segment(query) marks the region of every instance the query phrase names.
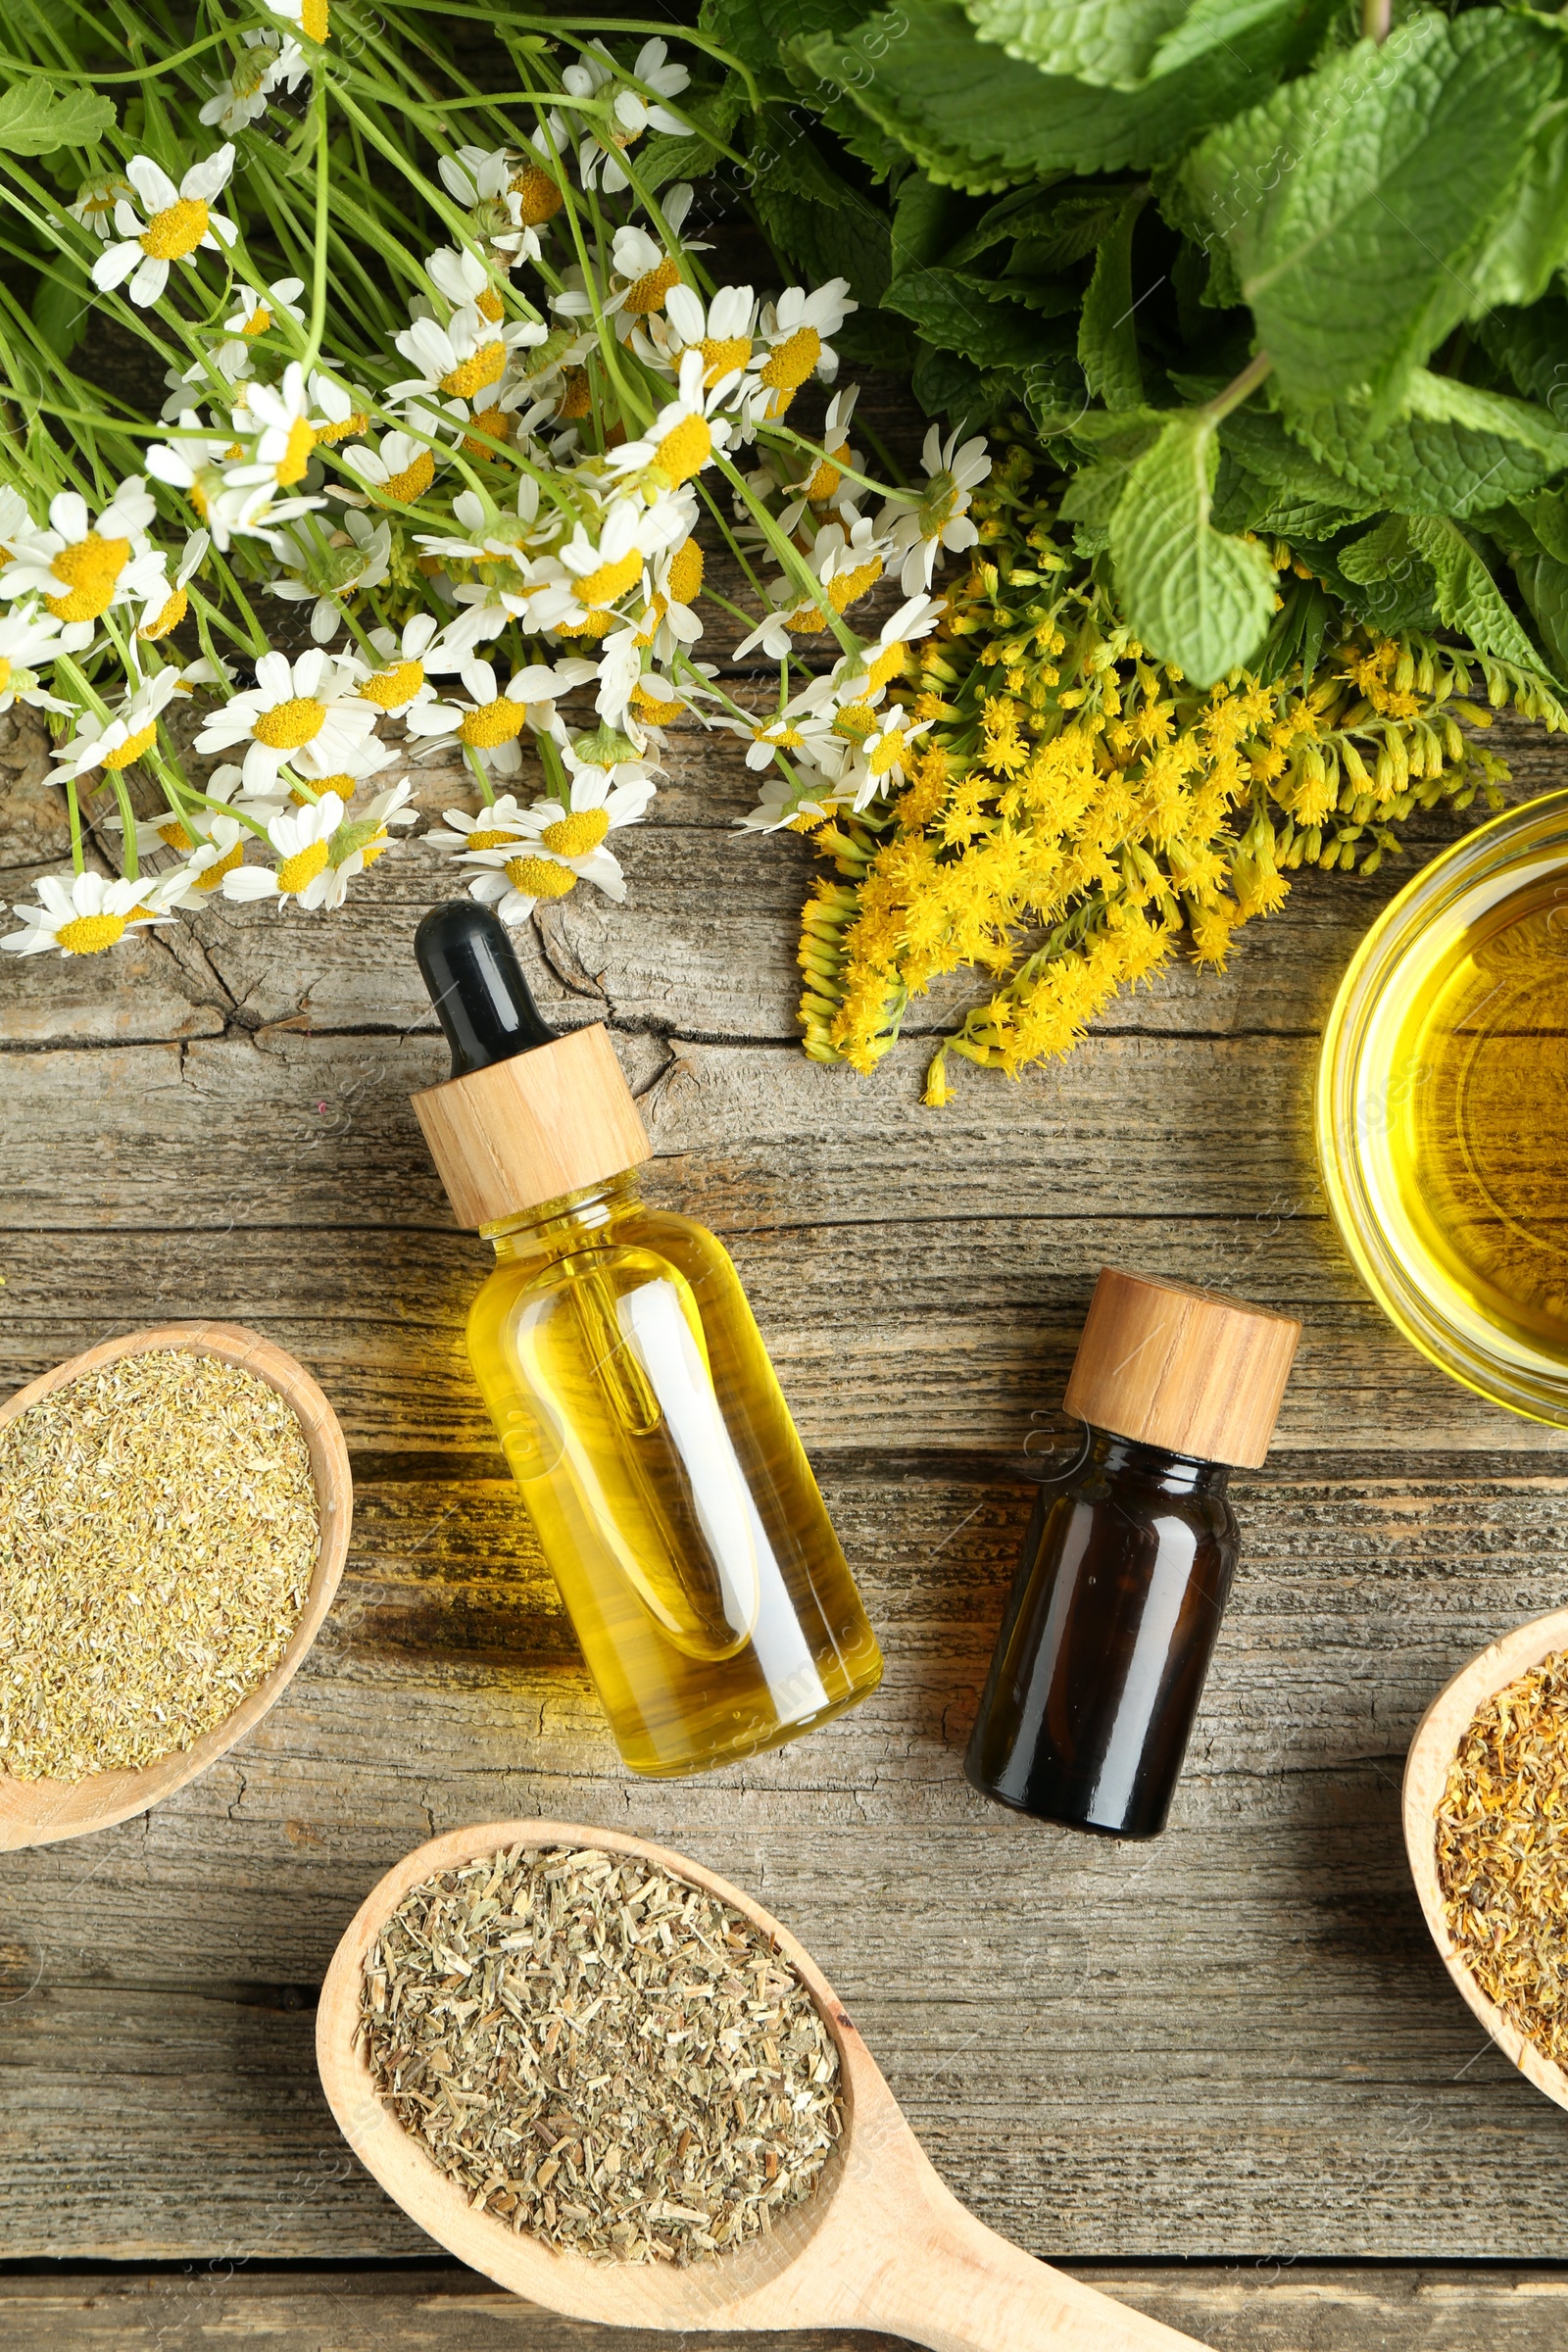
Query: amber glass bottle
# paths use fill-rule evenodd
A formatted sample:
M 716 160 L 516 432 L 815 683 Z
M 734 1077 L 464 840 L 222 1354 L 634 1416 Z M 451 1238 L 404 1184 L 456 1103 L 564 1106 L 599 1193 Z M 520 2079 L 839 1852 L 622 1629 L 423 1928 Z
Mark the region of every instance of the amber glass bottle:
M 1106 1269 L 1101 1275 L 1066 1395 L 1067 1409 L 1088 1422 L 1088 1450 L 1064 1484 L 1041 1489 L 966 1757 L 966 1776 L 981 1792 L 1038 1818 L 1119 1837 L 1152 1837 L 1164 1828 L 1237 1560 L 1237 1530 L 1226 1491 L 1231 1464 L 1262 1461 L 1300 1327 L 1289 1318 L 1209 1293 Z
M 454 1050 L 454 1077 L 415 1102 L 459 1217 L 492 1239 L 498 1261 L 468 1315 L 468 1354 L 626 1764 L 643 1775 L 687 1774 L 780 1744 L 852 1706 L 880 1680 L 881 1657 L 732 1262 L 716 1237 L 688 1218 L 644 1204 L 632 1169 L 651 1150 L 604 1028 L 554 1039 L 533 1006 L 504 925 L 470 902 L 456 902 L 424 919 L 416 948 Z

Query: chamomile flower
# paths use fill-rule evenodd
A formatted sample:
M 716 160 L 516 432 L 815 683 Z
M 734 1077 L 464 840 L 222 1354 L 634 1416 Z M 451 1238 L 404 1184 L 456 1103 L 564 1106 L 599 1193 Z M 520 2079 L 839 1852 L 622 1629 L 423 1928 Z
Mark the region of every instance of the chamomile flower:
M 72 215 L 101 240 L 107 242 L 113 233 L 115 212 L 121 203 L 134 203 L 136 192 L 129 180 L 117 171 L 93 175 L 81 183 L 76 197 L 69 208 Z
M 210 904 L 213 896 L 220 891 L 228 874 L 240 868 L 248 841 L 254 836 L 235 815 L 197 809 L 178 825 L 187 838 L 193 829 L 199 836 L 182 863 L 167 877 L 160 877 L 160 905 L 172 909 L 197 911 Z
M 234 160 L 233 144 L 228 144 L 186 171 L 177 186 L 152 158 L 139 154 L 126 165 L 126 174 L 147 217 L 143 220 L 130 199 L 118 201 L 114 218 L 115 237 L 92 267 L 91 279 L 99 291 L 111 291 L 129 279 L 128 298 L 136 307 L 152 307 L 165 293 L 172 261 L 192 265 L 198 250 L 221 251 L 234 243 L 238 231 L 225 215 L 212 211 L 212 202 L 228 182 Z
M 613 473 L 646 472 L 660 488 L 676 489 L 702 471 L 728 443 L 728 422 L 718 412 L 726 396 L 726 382 L 704 396 L 704 360 L 700 350 L 690 350 L 682 357 L 677 398 L 662 409 L 643 436 L 624 442 L 610 454 L 609 465 Z
M 613 771 L 577 765 L 568 802 L 556 798 L 536 803 L 521 813 L 527 839 L 516 850 L 507 845 L 465 853 L 462 862 L 484 868 L 470 887 L 472 895 L 496 906 L 504 921 L 521 920 L 521 912 L 510 910 L 514 898 L 547 899 L 569 891 L 552 869 L 559 863 L 574 880 L 587 880 L 617 903 L 626 897 L 619 859 L 604 845 L 612 828 L 640 821 L 654 788 L 642 769 L 631 767 L 639 782 L 616 788 L 609 781 Z
M 130 766 L 156 746 L 159 718 L 177 690 L 178 669 L 167 666 L 139 685 L 107 721 L 91 710 L 83 712 L 70 741 L 56 749 L 52 782 L 77 781 L 99 766 L 116 773 Z
M 908 649 L 935 628 L 945 609 L 945 601 L 922 593 L 910 598 L 883 623 L 878 635 L 856 656 L 843 656 L 828 679 L 812 682 L 825 699 L 844 705 L 862 702 L 875 705 L 895 679 L 904 675 L 908 667 Z
M 582 862 L 602 848 L 611 832 L 642 821 L 658 788 L 652 774 L 643 762 L 622 760 L 608 764 L 585 761 L 564 745 L 561 756 L 570 777 L 568 793 L 540 799 L 522 811 L 521 822 L 526 838 L 573 863 L 575 870 L 584 873 Z
M 678 373 L 684 354 L 694 349 L 702 354 L 704 390 L 710 391 L 722 383 L 730 386 L 752 361 L 758 305 L 751 286 L 718 287 L 708 306 L 685 281 L 671 285 L 664 297 L 662 315 L 653 313 L 640 322 L 632 341 L 635 352 L 654 366 Z
M 764 349 L 753 363 L 751 412 L 758 420 L 779 418 L 785 414 L 801 387 L 814 375 L 830 382 L 837 373 L 838 358 L 829 341 L 858 305 L 848 297 L 849 280 L 838 276 L 809 294 L 800 286 L 789 289 L 763 311 L 759 330 Z
M 252 385 L 246 406 L 246 420 L 255 436 L 253 449 L 238 463 L 225 466 L 225 481 L 233 488 L 266 487 L 270 492 L 293 490 L 305 480 L 323 420 L 313 415 L 310 392 L 301 364 L 290 362 L 278 386 Z
M 311 633 L 316 645 L 330 644 L 341 627 L 346 602 L 363 590 L 378 586 L 388 575 L 391 554 L 391 526 L 384 518 L 373 524 L 367 514 L 350 507 L 342 514 L 341 526 L 301 528 L 297 523 L 280 529 L 269 539 L 283 568 L 270 582 L 270 593 L 282 601 L 312 604 Z
M 550 903 L 570 894 L 580 877 L 570 862 L 519 843 L 512 853 L 500 849 L 485 855 L 498 860 L 493 868 L 487 861 L 469 885 L 469 895 L 492 907 L 505 923 L 516 924 L 529 919 L 539 902 Z M 619 864 L 609 852 L 600 852 L 599 857 L 614 869 L 613 882 L 619 883 Z M 608 895 L 616 896 L 614 888 Z
M 309 409 L 316 420 L 317 446 L 333 446 L 358 436 L 368 428 L 371 397 L 367 391 L 347 387 L 324 371 L 317 369 L 310 374 L 307 384 Z
M 62 626 L 59 621 L 30 604 L 19 607 L 0 619 L 0 714 L 10 710 L 17 701 L 62 712 L 74 708 L 46 692 L 37 677 L 37 664 L 51 661 L 61 649 Z
M 977 543 L 978 530 L 969 516 L 972 490 L 988 477 L 993 466 L 983 435 L 960 443 L 956 431 L 943 443 L 939 427 L 932 425 L 925 440 L 922 459 L 928 479 L 915 504 L 904 499 L 889 503 L 880 520 L 892 539 L 892 560 L 901 562 L 901 583 L 907 596 L 930 588 L 935 565 L 944 553 L 962 553 Z
M 431 487 L 436 471 L 436 452 L 428 442 L 396 429 L 383 435 L 377 449 L 366 443 L 352 443 L 342 451 L 342 463 L 366 488 L 362 493 L 339 491 L 337 495 L 350 498 L 371 498 L 403 505 L 416 505 Z
M 419 612 L 407 621 L 400 637 L 389 627 L 370 632 L 369 642 L 384 664 L 361 680 L 360 695 L 385 714 L 405 717 L 413 708 L 435 700 L 434 678 L 459 666 L 462 658 L 441 641 L 439 621 L 432 615 Z
M 421 736 L 457 735 L 460 742 L 500 772 L 512 774 L 520 767 L 519 738 L 531 715 L 548 709 L 551 715 L 538 721 L 548 727 L 554 717 L 553 699 L 558 688 L 556 671 L 544 665 L 534 665 L 514 674 L 503 689 L 491 662 L 473 658 L 464 662 L 459 675 L 468 701 L 437 701 L 416 705 L 405 714 L 409 733 Z
M 514 796 L 509 791 L 474 814 L 457 808 L 443 812 L 442 823 L 446 831 L 435 830 L 424 838 L 447 851 L 475 852 L 517 844 L 526 837 L 521 808 Z
M 466 248 L 440 248 L 426 258 L 424 266 L 426 275 L 440 296 L 455 309 L 472 305 L 490 324 L 499 321 L 504 316 L 504 301 L 489 270 L 474 252 Z
M 200 568 L 211 546 L 210 534 L 203 529 L 188 535 L 172 580 L 164 582 L 162 590 L 155 593 L 146 604 L 136 630 L 138 642 L 154 642 L 167 636 L 185 618 L 189 606 L 188 583 Z
M 334 661 L 317 647 L 291 663 L 285 654 L 270 651 L 257 662 L 257 687 L 237 694 L 207 717 L 194 746 L 199 753 L 223 752 L 245 745 L 241 770 L 246 788 L 253 793 L 271 790 L 281 766 L 306 749 L 322 768 L 346 767 L 376 727 L 378 712 L 357 694 L 357 663 Z
M 280 317 L 286 317 L 299 324 L 304 324 L 304 313 L 296 298 L 304 291 L 304 280 L 291 276 L 274 281 L 263 291 L 245 283 L 237 288 L 238 308 L 224 322 L 224 331 L 231 336 L 251 341 L 269 332 Z
M 310 70 L 297 41 L 270 30 L 251 30 L 242 34 L 243 50 L 227 79 L 211 84 L 213 94 L 200 109 L 199 120 L 203 125 L 219 127 L 227 138 L 261 118 L 266 113 L 270 92 L 281 86 L 292 92 Z
M 166 919 L 160 883 L 122 878 L 113 879 L 92 871 L 70 875 L 45 875 L 36 884 L 39 906 L 16 905 L 13 908 L 24 927 L 0 939 L 0 948 L 21 956 L 56 951 L 69 956 L 96 955 L 118 944 L 128 930 Z
M 274 15 L 297 26 L 306 38 L 319 45 L 326 42 L 329 32 L 329 13 L 328 0 L 266 0 L 266 4 Z
M 389 849 L 396 846 L 390 827 L 409 825 L 416 820 L 416 811 L 409 806 L 410 786 L 406 777 L 374 797 L 360 814 L 347 814 L 327 843 L 327 887 L 319 904 L 330 909 L 343 904 L 350 881 L 363 873 Z
M 853 501 L 856 488 L 846 480 L 846 469 L 858 469 L 860 458 L 848 444 L 847 431 L 859 387 L 851 386 L 830 400 L 819 440 L 824 454 L 803 477 L 783 485 L 790 501 L 778 514 L 779 528 L 787 535 L 793 535 L 808 512 L 820 520 Z
M 610 507 L 594 535 L 580 521 L 560 550 L 556 582 L 540 598 L 535 611 L 537 625 L 558 629 L 614 606 L 644 584 L 649 560 L 673 541 L 687 536 L 688 512 L 673 500 L 662 495 L 646 507 L 634 498 L 621 498 Z
M 276 898 L 280 909 L 291 900 L 307 910 L 325 904 L 333 887 L 329 861 L 329 844 L 345 815 L 345 805 L 336 793 L 328 791 L 318 801 L 298 808 L 290 808 L 272 818 L 266 831 L 276 864 L 238 864 L 223 876 L 222 889 L 226 899 L 245 903 Z
M 444 326 L 431 318 L 418 318 L 394 338 L 396 350 L 416 368 L 417 373 L 389 387 L 388 400 L 431 402 L 438 393 L 484 406 L 484 393 L 502 381 L 512 350 L 544 340 L 548 331 L 543 321 L 503 321 L 486 318 L 475 304 L 465 303 Z
M 48 529 L 18 528 L 10 541 L 14 559 L 0 573 L 0 596 L 41 595 L 48 612 L 64 625 L 59 650 L 75 653 L 91 642 L 95 622 L 113 607 L 149 598 L 165 581 L 165 555 L 144 536 L 157 511 L 140 475 L 125 479 L 96 518 L 79 493 L 63 491 L 50 502 Z
M 750 770 L 762 773 L 774 765 L 777 753 L 789 758 L 800 756 L 816 765 L 837 768 L 836 747 L 832 734 L 831 714 L 806 707 L 799 699 L 766 721 L 746 722 L 734 717 L 722 718 L 716 723 L 749 742 L 744 760 Z
M 607 195 L 620 192 L 630 184 L 617 159 L 651 127 L 676 136 L 689 131 L 688 122 L 658 101 L 680 94 L 690 83 L 690 73 L 682 63 L 668 63 L 667 43 L 655 37 L 642 45 L 628 77 L 643 85 L 639 91 L 620 81 L 621 68 L 601 41 L 590 42 L 562 75 L 563 88 L 572 99 L 598 101 L 610 118 L 602 126 L 598 122 L 579 146 L 579 167 L 585 187 L 601 186 Z
M 896 704 L 878 717 L 858 744 L 841 779 L 841 794 L 853 794 L 853 808 L 858 812 L 882 794 L 904 784 L 911 745 L 934 723 L 929 719 L 910 724 L 902 707 Z

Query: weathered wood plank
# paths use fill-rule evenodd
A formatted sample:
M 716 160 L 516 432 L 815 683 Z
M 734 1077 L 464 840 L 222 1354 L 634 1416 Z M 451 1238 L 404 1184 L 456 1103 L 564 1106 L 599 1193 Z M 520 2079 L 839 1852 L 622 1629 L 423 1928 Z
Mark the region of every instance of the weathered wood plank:
M 314 1656 L 267 1723 L 231 1757 L 158 1812 L 77 1844 L 8 1857 L 4 1873 L 0 2255 L 142 2258 L 408 2256 L 424 2242 L 336 2146 L 312 2066 L 309 2006 L 335 1940 L 376 1875 L 431 1832 L 518 1813 L 607 1822 L 654 1835 L 755 1889 L 804 1936 L 843 1993 L 941 2169 L 986 2219 L 1038 2251 L 1068 2255 L 1568 2258 L 1568 2154 L 1557 2114 L 1482 2038 L 1435 1957 L 1407 1879 L 1396 1808 L 1402 1747 L 1435 1688 L 1503 1625 L 1561 1601 L 1568 1507 L 1558 1481 L 1442 1463 L 1424 1481 L 1321 1456 L 1243 1483 L 1246 1556 L 1168 1834 L 1144 1848 L 1071 1837 L 987 1807 L 961 1782 L 960 1758 L 1030 1499 L 1026 1489 L 918 1463 L 829 1467 L 824 1489 L 889 1654 L 883 1689 L 823 1736 L 721 1775 L 656 1788 L 621 1773 L 513 1495 L 502 1481 L 367 1480 L 345 1595 Z
M 259 2266 L 235 2276 L 221 2263 L 178 2277 L 0 2278 L 0 2340 L 39 2352 L 209 2352 L 214 2342 L 265 2342 L 269 2352 L 659 2352 L 668 2337 L 634 2329 L 607 2329 L 564 2319 L 506 2295 L 470 2272 L 434 2268 L 292 2276 Z M 1275 2262 L 1248 2269 L 1072 2266 L 1075 2275 L 1166 2323 L 1232 2352 L 1557 2352 L 1563 2338 L 1568 2280 L 1550 2269 L 1493 2271 L 1453 2268 L 1370 2273 L 1345 2267 L 1295 2267 Z M 870 2352 L 890 2339 L 849 2331 L 823 2330 L 792 2333 L 704 2336 L 712 2352 Z

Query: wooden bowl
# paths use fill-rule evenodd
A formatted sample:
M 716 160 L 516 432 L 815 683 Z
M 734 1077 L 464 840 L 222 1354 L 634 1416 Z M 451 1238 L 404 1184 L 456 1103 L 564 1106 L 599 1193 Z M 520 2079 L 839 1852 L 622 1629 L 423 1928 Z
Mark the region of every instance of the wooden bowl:
M 65 1384 L 127 1356 L 162 1349 L 186 1349 L 243 1368 L 264 1378 L 291 1406 L 307 1438 L 320 1525 L 319 1549 L 304 1608 L 279 1665 L 244 1697 L 228 1717 L 186 1749 L 173 1751 L 143 1768 L 100 1772 L 74 1782 L 18 1780 L 0 1771 L 0 1850 L 49 1843 L 96 1831 L 145 1811 L 201 1774 L 245 1736 L 273 1706 L 313 1644 L 342 1577 L 352 1520 L 352 1487 L 346 1446 L 333 1410 L 312 1377 L 291 1356 L 256 1332 L 222 1322 L 161 1325 L 109 1341 L 58 1366 L 13 1395 L 0 1408 L 0 1429 Z
M 999 2236 L 968 2213 L 935 2172 L 832 1986 L 805 1948 L 750 1896 L 686 1858 L 624 1833 L 547 1821 L 513 1821 L 456 1831 L 421 1846 L 381 1879 L 345 1932 L 325 1978 L 318 2010 L 317 2054 L 321 2082 L 339 2128 L 367 2169 L 415 2221 L 456 2256 L 530 2302 L 580 2319 L 656 2329 L 870 2328 L 945 2352 L 1201 2352 L 1190 2338 L 1060 2273 Z M 365 1957 L 407 1892 L 431 1877 L 516 1845 L 596 1849 L 635 1857 L 718 1897 L 760 1930 L 799 1974 L 839 2052 L 846 2125 L 811 2197 L 784 2214 L 770 2232 L 715 2259 L 684 2267 L 594 2260 L 515 2231 L 499 2216 L 475 2208 L 375 2093 L 366 2049 L 357 2043 Z
M 1479 1708 L 1495 1693 L 1541 1663 L 1547 1654 L 1568 1647 L 1568 1607 L 1521 1625 L 1478 1655 L 1451 1680 L 1427 1710 L 1411 1742 L 1403 1780 L 1402 1808 L 1405 1842 L 1416 1888 L 1432 1937 L 1463 1998 L 1503 2052 L 1533 2084 L 1561 2106 L 1568 2107 L 1568 2074 L 1537 2049 L 1488 1997 L 1450 1938 L 1436 1862 L 1436 1816 L 1459 1743 Z

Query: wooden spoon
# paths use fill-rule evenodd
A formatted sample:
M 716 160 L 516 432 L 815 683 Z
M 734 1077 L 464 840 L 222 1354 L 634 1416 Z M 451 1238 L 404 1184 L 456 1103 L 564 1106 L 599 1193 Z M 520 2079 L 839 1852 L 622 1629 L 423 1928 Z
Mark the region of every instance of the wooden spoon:
M 697 1864 L 642 1839 L 606 1830 L 543 1821 L 513 1821 L 461 1830 L 421 1845 L 379 1882 L 346 1931 L 325 1978 L 318 2015 L 317 2061 L 332 2114 L 363 2163 L 411 2217 L 457 2257 L 537 2305 L 606 2324 L 685 2330 L 852 2327 L 895 2333 L 943 2352 L 1177 2352 L 1194 2341 L 1032 2258 L 973 2219 L 939 2179 L 833 1989 L 804 1947 L 758 1903 Z M 374 2091 L 366 2053 L 355 2044 L 365 1957 L 408 1890 L 436 1874 L 517 1845 L 600 1849 L 649 1862 L 733 1905 L 773 1941 L 798 1972 L 824 2019 L 840 2055 L 847 2127 L 812 2197 L 788 2212 L 769 2237 L 686 2268 L 595 2261 L 515 2232 L 500 2218 L 471 2207 L 464 2188 L 442 2173 Z
M 63 1385 L 127 1356 L 159 1349 L 186 1349 L 242 1367 L 268 1381 L 293 1408 L 307 1439 L 320 1523 L 320 1546 L 305 1605 L 280 1663 L 217 1726 L 186 1749 L 172 1751 L 143 1768 L 104 1771 L 72 1783 L 48 1780 L 20 1781 L 0 1771 L 0 1850 L 52 1842 L 96 1831 L 144 1811 L 195 1778 L 245 1736 L 273 1706 L 311 1647 L 338 1588 L 347 1551 L 352 1514 L 352 1486 L 346 1447 L 335 1414 L 314 1380 L 290 1355 L 254 1331 L 220 1322 L 196 1322 L 151 1328 L 109 1341 L 60 1365 L 16 1393 L 0 1408 L 0 1429 Z
M 1430 1933 L 1460 1993 L 1499 2047 L 1528 2080 L 1562 2107 L 1568 2107 L 1568 2074 L 1547 2058 L 1489 1999 L 1450 1937 L 1436 1861 L 1436 1817 L 1458 1745 L 1477 1710 L 1498 1691 L 1528 1672 L 1551 1652 L 1568 1647 L 1567 1607 L 1519 1626 L 1476 1657 L 1449 1682 L 1425 1713 L 1409 1748 L 1403 1783 L 1402 1807 L 1405 1841 L 1415 1885 Z

